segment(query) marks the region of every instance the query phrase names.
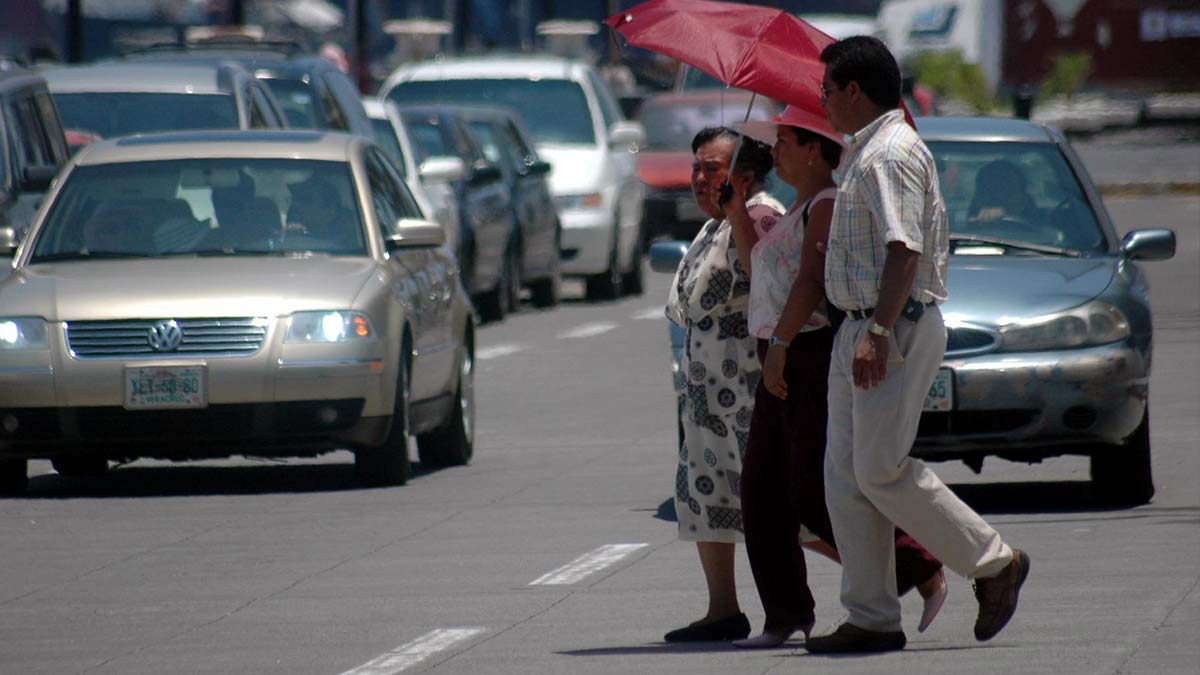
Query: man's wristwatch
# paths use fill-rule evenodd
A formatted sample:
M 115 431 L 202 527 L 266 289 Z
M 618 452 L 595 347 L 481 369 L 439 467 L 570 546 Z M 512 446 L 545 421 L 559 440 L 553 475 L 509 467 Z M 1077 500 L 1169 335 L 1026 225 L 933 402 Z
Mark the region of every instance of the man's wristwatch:
M 774 335 L 772 335 L 768 340 L 768 346 L 773 347 L 777 345 L 782 346 L 786 348 L 790 347 L 790 342 L 781 339 Z
M 889 337 L 891 334 L 891 330 L 875 322 L 872 322 L 868 329 L 869 332 L 875 335 L 883 337 Z

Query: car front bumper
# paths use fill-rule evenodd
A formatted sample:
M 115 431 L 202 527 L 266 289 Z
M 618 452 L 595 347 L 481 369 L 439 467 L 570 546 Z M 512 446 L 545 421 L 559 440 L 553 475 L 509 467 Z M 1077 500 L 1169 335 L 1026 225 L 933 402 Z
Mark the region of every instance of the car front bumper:
M 571 276 L 583 276 L 603 273 L 608 269 L 613 242 L 614 224 L 612 212 L 601 209 L 563 211 L 560 215 L 562 226 L 562 273 Z
M 913 456 L 938 460 L 994 455 L 1016 459 L 1035 459 L 1065 454 L 1086 454 L 1100 444 L 1120 444 L 1137 429 L 1146 409 L 1149 384 L 1149 355 L 1125 342 L 1080 349 L 1027 353 L 999 353 L 944 359 L 942 367 L 954 370 L 953 411 L 923 413 Z

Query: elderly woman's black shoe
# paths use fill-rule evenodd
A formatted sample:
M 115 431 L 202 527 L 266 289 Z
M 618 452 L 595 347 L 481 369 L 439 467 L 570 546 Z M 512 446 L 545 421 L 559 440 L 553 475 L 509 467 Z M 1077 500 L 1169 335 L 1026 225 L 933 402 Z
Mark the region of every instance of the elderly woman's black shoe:
M 664 636 L 665 642 L 684 642 L 725 641 L 745 638 L 749 635 L 751 628 L 748 620 L 743 612 L 723 618 L 701 623 L 694 624 L 671 631 Z

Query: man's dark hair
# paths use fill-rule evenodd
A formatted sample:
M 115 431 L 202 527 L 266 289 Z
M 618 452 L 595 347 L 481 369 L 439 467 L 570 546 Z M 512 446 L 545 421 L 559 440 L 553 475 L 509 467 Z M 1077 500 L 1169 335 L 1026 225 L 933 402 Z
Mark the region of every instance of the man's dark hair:
M 742 136 L 738 131 L 729 127 L 706 127 L 696 134 L 691 145 L 693 154 L 703 146 L 717 139 L 727 139 L 735 143 L 741 138 L 741 145 L 734 167 L 734 171 L 749 171 L 753 173 L 753 187 L 759 190 L 773 167 L 773 160 L 770 146 L 751 138 Z
M 784 128 L 790 129 L 800 145 L 804 145 L 814 141 L 819 143 L 821 156 L 831 168 L 836 168 L 840 162 L 842 151 L 842 146 L 825 136 L 800 127 L 783 125 Z
M 894 57 L 881 40 L 869 36 L 852 36 L 830 44 L 821 53 L 820 60 L 827 65 L 830 78 L 839 88 L 844 88 L 852 81 L 856 81 L 869 100 L 885 110 L 899 108 L 901 93 L 901 79 L 899 67 Z

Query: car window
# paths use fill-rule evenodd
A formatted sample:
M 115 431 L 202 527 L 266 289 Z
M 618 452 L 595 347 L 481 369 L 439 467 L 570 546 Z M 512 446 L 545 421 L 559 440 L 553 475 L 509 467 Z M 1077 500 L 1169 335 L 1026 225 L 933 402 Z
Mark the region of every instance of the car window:
M 192 158 L 188 159 L 119 163 L 77 167 L 68 175 L 33 244 L 32 264 L 64 258 L 149 257 L 200 255 L 269 255 L 321 253 L 333 255 L 366 255 L 366 241 L 349 166 L 345 162 L 280 159 Z
M 587 73 L 588 80 L 599 102 L 599 106 L 605 130 L 610 129 L 614 123 L 622 119 L 622 115 L 620 109 L 607 88 L 600 80 L 594 72 L 589 70 Z
M 362 110 L 361 98 L 358 90 L 348 76 L 344 75 L 338 70 L 325 73 L 324 78 L 331 91 L 334 93 L 336 102 L 346 122 L 347 128 L 353 129 L 355 120 L 360 120 L 365 117 L 365 110 Z
M 348 130 L 348 122 L 345 115 L 329 87 L 323 84 L 318 87 L 321 104 L 322 109 L 326 118 L 327 128 L 337 130 Z
M 460 156 L 455 151 L 443 128 L 441 119 L 434 115 L 411 114 L 404 116 L 405 126 L 412 141 L 416 146 L 421 161 L 436 156 Z
M 378 225 L 384 237 L 394 234 L 398 218 L 423 218 L 421 211 L 399 177 L 392 168 L 389 161 L 375 148 L 367 151 L 366 162 L 373 207 L 375 212 Z
M 581 86 L 572 80 L 545 78 L 536 80 L 514 78 L 510 79 L 477 79 L 404 82 L 391 89 L 386 98 L 402 105 L 426 104 L 436 102 L 496 105 L 517 110 L 537 143 L 596 144 L 596 137 L 588 101 Z
M 195 129 L 235 129 L 239 127 L 237 108 L 234 96 L 226 94 L 173 94 L 129 92 L 54 93 L 53 98 L 65 128 L 105 138 L 150 132 Z
M 48 146 L 51 152 L 50 163 L 60 167 L 67 159 L 69 155 L 58 113 L 50 94 L 46 92 L 39 92 L 34 98 Z
M 19 118 L 19 134 L 22 138 L 25 161 L 31 166 L 54 165 L 53 153 L 39 115 L 37 107 L 32 98 L 23 98 L 16 101 L 16 108 Z
M 503 124 L 503 129 L 507 142 L 517 156 L 517 160 L 526 165 L 538 160 L 536 150 L 530 146 L 512 121 L 508 121 Z
M 451 120 L 449 126 L 455 149 L 457 150 L 458 156 L 463 157 L 466 162 L 471 163 L 484 158 L 482 151 L 466 127 L 465 124 L 458 120 Z
M 282 78 L 271 78 L 264 80 L 274 95 L 290 127 L 299 128 L 318 128 L 318 119 L 317 102 L 309 85 L 302 81 Z
M 1077 178 L 1057 146 L 1051 143 L 959 142 L 929 141 L 928 145 L 937 163 L 939 179 L 952 233 L 1008 239 L 1029 243 L 1081 250 L 1105 250 L 1105 236 Z
M 260 92 L 250 88 L 249 111 L 249 127 L 253 129 L 270 128 L 264 109 L 265 101 Z
M 504 160 L 499 141 L 496 136 L 495 131 L 490 122 L 483 120 L 471 120 L 468 125 L 479 147 L 485 158 L 494 163 L 500 163 Z
M 375 141 L 390 158 L 394 166 L 401 176 L 406 176 L 405 160 L 404 153 L 395 130 L 389 119 L 370 119 Z

